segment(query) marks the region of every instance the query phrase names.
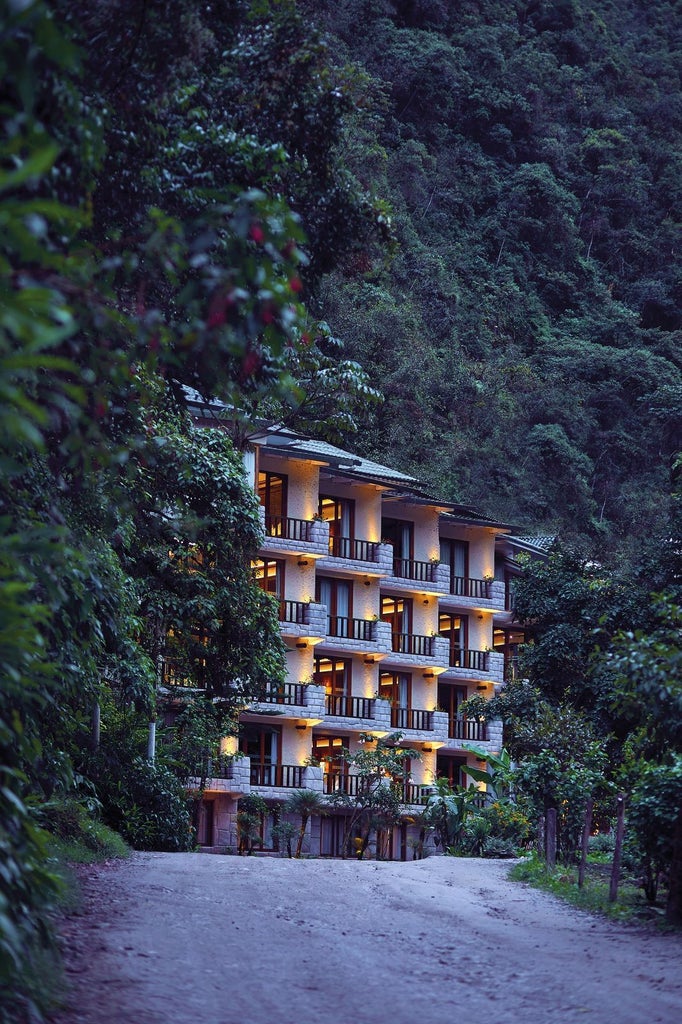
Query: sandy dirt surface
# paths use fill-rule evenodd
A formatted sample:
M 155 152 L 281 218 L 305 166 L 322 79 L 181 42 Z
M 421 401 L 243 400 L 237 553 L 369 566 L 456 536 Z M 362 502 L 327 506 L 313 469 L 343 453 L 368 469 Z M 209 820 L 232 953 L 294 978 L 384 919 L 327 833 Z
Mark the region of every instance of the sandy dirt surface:
M 682 1019 L 682 935 L 663 935 L 595 919 L 529 887 L 507 881 L 508 862 L 438 857 L 406 863 L 245 858 L 199 854 L 137 854 L 128 860 L 85 870 L 83 908 L 63 923 L 63 943 L 70 990 L 64 1011 L 53 1018 L 54 1024 L 308 1024 L 442 1024 L 462 1020 L 499 1024 L 592 1021 L 602 1024 L 678 1024 Z

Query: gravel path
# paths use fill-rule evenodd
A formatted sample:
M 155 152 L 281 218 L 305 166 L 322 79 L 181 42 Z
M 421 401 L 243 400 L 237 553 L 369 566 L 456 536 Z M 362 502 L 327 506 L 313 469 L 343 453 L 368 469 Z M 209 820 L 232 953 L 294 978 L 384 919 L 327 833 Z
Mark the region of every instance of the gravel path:
M 54 1024 L 194 1024 L 446 1024 L 465 1019 L 496 1024 L 595 1022 L 602 1024 L 679 1024 L 682 1020 L 682 936 L 658 934 L 595 919 L 529 887 L 507 881 L 508 862 L 438 857 L 407 863 L 242 858 L 196 854 L 137 854 L 128 860 L 91 868 L 84 875 L 84 907 L 64 923 L 63 940 L 70 991 L 65 1011 L 53 1018 Z

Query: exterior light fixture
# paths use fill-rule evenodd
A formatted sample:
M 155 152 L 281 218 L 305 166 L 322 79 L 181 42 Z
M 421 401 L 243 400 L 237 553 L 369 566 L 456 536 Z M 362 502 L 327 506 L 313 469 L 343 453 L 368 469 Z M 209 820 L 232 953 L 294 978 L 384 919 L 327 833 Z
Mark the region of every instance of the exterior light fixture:
M 364 664 L 368 665 L 372 665 L 375 663 L 375 659 L 372 655 L 368 655 L 364 657 Z
M 477 686 L 477 690 L 481 691 L 485 691 L 487 688 L 487 684 L 483 683 L 479 683 Z
M 423 751 L 427 753 L 431 753 L 433 749 L 431 746 L 424 746 L 423 749 Z
M 427 680 L 432 680 L 435 676 L 434 672 L 430 671 L 428 671 L 423 673 L 423 678 Z
M 303 731 L 306 729 L 306 723 L 299 723 L 295 725 L 296 730 Z
M 296 648 L 300 650 L 306 649 L 308 645 L 306 641 L 305 640 L 301 640 L 296 642 Z
M 300 559 L 297 561 L 297 565 L 301 567 L 307 566 L 309 564 L 307 560 L 305 559 Z

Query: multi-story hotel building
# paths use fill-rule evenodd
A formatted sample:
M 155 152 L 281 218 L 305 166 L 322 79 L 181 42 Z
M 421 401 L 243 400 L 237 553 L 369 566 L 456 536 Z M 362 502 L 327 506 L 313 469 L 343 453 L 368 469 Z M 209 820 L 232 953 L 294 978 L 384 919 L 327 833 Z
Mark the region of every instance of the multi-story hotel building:
M 541 553 L 532 543 L 510 537 L 508 527 L 467 506 L 438 501 L 427 495 L 416 479 L 323 442 L 275 429 L 254 443 L 246 457 L 247 471 L 260 498 L 265 538 L 254 569 L 260 585 L 278 599 L 282 635 L 287 649 L 287 680 L 242 714 L 239 738 L 224 741 L 223 752 L 232 756 L 204 792 L 199 842 L 211 848 L 238 849 L 237 815 L 240 797 L 258 793 L 270 805 L 282 804 L 294 790 L 311 789 L 328 796 L 340 791 L 353 797 L 358 780 L 340 751 L 351 755 L 372 737 L 401 732 L 401 745 L 416 751 L 408 761 L 400 795 L 404 813 L 384 846 L 390 857 L 406 858 L 413 821 L 438 776 L 465 785 L 467 763 L 481 767 L 470 748 L 500 752 L 503 725 L 469 719 L 459 711 L 463 701 L 474 693 L 490 698 L 514 669 L 515 650 L 522 637 L 510 614 L 511 583 L 520 569 L 515 559 L 520 550 Z M 311 819 L 304 850 L 313 855 L 339 855 L 344 828 L 344 807 Z M 271 846 L 267 821 L 262 838 L 264 850 Z

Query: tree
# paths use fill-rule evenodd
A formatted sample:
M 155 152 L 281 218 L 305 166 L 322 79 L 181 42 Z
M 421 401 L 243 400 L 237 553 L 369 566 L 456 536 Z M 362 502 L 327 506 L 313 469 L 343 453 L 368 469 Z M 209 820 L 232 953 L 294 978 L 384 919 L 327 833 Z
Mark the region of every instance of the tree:
M 297 790 L 289 796 L 284 806 L 285 811 L 299 816 L 300 822 L 296 847 L 294 857 L 300 858 L 307 825 L 310 817 L 316 814 L 322 815 L 327 812 L 328 806 L 321 794 L 311 790 Z
M 609 664 L 617 679 L 617 705 L 631 711 L 634 703 L 652 752 L 664 763 L 663 771 L 672 779 L 676 761 L 682 748 L 682 651 L 680 647 L 680 629 L 682 625 L 682 608 L 661 594 L 654 605 L 659 625 L 647 635 L 640 630 L 622 632 L 616 636 L 613 649 L 608 658 Z M 674 815 L 671 842 L 666 848 L 669 883 L 666 918 L 670 923 L 679 924 L 682 920 L 682 805 L 678 786 L 666 789 L 665 802 L 669 815 Z M 645 780 L 651 776 L 645 771 L 642 784 L 638 786 L 638 801 L 634 820 L 640 822 L 657 798 L 655 786 L 646 787 Z M 669 798 L 672 793 L 677 793 L 674 810 Z M 660 849 L 657 853 L 657 867 L 661 864 L 663 856 Z
M 446 779 L 435 779 L 437 793 L 429 796 L 424 813 L 426 821 L 433 827 L 444 853 L 451 853 L 459 847 L 468 820 L 473 813 L 480 796 L 480 791 L 473 784 L 467 787 L 461 786 L 451 787 Z
M 351 837 L 356 830 L 360 830 L 358 854 L 361 858 L 367 848 L 372 830 L 385 828 L 389 819 L 393 823 L 398 820 L 401 800 L 398 791 L 404 781 L 406 758 L 416 759 L 417 753 L 412 749 L 403 747 L 400 742 L 403 733 L 397 732 L 378 738 L 370 733 L 360 735 L 362 748 L 352 753 L 342 749 L 337 756 L 341 759 L 345 769 L 352 769 L 352 776 L 357 778 L 354 796 L 349 794 L 341 788 L 329 797 L 330 806 L 345 812 L 342 854 L 345 858 L 349 854 Z

